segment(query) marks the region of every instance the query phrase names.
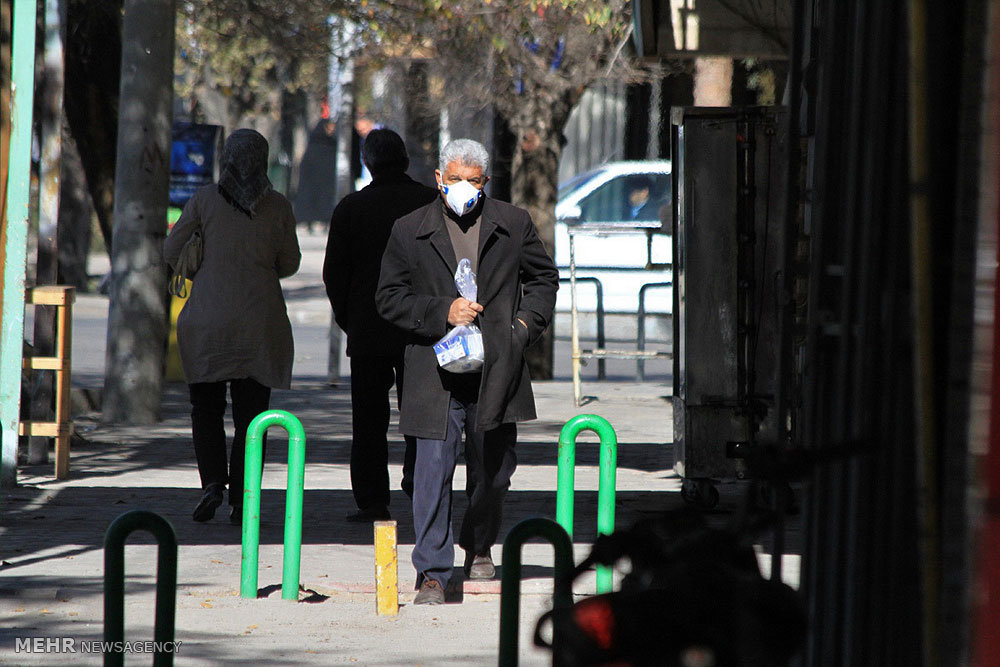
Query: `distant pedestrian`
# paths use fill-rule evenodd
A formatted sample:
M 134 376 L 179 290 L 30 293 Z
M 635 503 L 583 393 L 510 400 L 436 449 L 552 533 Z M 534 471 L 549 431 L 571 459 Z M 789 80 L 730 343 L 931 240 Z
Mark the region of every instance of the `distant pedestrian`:
M 336 124 L 332 119 L 324 118 L 319 121 L 309 136 L 308 142 L 300 163 L 298 174 L 298 183 L 294 197 L 293 206 L 296 219 L 301 223 L 306 224 L 310 231 L 324 228 L 328 223 L 336 202 L 336 179 L 337 139 Z
M 395 382 L 398 402 L 403 380 L 403 353 L 406 334 L 381 318 L 376 310 L 374 297 L 383 253 L 395 220 L 435 199 L 438 191 L 413 181 L 405 172 L 409 162 L 404 142 L 393 130 L 375 129 L 367 134 L 361 155 L 374 178 L 370 184 L 341 200 L 332 216 L 323 272 L 324 282 L 337 324 L 347 335 L 347 351 L 351 366 L 352 420 L 351 478 L 353 494 L 359 511 L 348 516 L 347 520 L 362 522 L 389 518 L 389 492 L 387 432 L 390 418 L 389 391 Z M 409 494 L 412 488 L 413 442 L 408 438 L 404 459 L 403 488 Z
M 539 338 L 551 320 L 558 286 L 558 272 L 541 242 L 528 212 L 482 195 L 488 177 L 489 155 L 481 143 L 459 138 L 443 148 L 436 173 L 441 198 L 396 221 L 383 260 L 376 300 L 381 316 L 408 332 L 400 426 L 402 433 L 416 437 L 416 459 L 412 502 L 416 540 L 412 555 L 419 590 L 414 604 L 442 603 L 453 568 L 452 483 L 455 466 L 464 444 L 469 505 L 460 529 L 459 544 L 465 551 L 465 574 L 472 579 L 496 576 L 491 551 L 498 537 L 504 500 L 516 463 L 516 423 L 536 417 L 524 349 Z M 453 373 L 440 368 L 432 345 L 454 327 L 475 322 L 481 330 L 486 359 L 479 372 Z M 477 277 L 478 301 L 459 297 L 454 276 L 460 259 L 468 259 Z
M 195 193 L 164 243 L 166 263 L 175 268 L 183 246 L 200 227 L 205 252 L 189 297 L 178 319 L 178 344 L 192 404 L 192 435 L 204 495 L 193 512 L 194 521 L 210 521 L 223 499 L 224 488 L 229 484 L 230 522 L 239 526 L 242 516 L 246 428 L 255 416 L 269 408 L 271 388 L 289 388 L 293 358 L 293 339 L 279 280 L 297 272 L 301 258 L 291 205 L 285 197 L 273 190 L 266 173 L 269 146 L 263 136 L 251 129 L 239 129 L 228 136 L 223 149 L 219 184 L 204 186 Z M 230 394 L 235 430 L 228 467 L 224 420 L 227 386 Z

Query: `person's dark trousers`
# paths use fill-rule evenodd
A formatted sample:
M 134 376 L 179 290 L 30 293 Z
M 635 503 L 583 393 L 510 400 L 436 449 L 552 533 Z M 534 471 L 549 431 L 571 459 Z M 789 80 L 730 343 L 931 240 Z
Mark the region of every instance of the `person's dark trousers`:
M 516 466 L 516 424 L 507 424 L 483 433 L 474 429 L 477 404 L 451 398 L 446 438 L 442 440 L 417 438 L 414 477 L 413 512 L 416 543 L 412 552 L 412 562 L 418 573 L 416 585 L 420 585 L 425 577 L 437 580 L 443 587 L 447 586 L 454 564 L 454 545 L 452 525 L 452 484 L 455 466 L 465 437 L 464 449 L 467 469 L 469 505 L 460 530 L 461 547 L 477 554 L 486 553 L 495 544 L 501 521 L 503 502 Z
M 245 456 L 245 443 L 248 426 L 255 416 L 268 409 L 271 389 L 250 378 L 206 383 L 188 384 L 192 409 L 192 430 L 196 457 L 203 489 L 210 483 L 229 484 L 229 504 L 242 506 Z M 224 422 L 227 384 L 232 402 L 234 429 L 231 457 L 227 458 L 226 438 Z M 266 439 L 266 432 L 262 438 L 262 462 Z
M 352 420 L 352 442 L 350 468 L 353 493 L 358 509 L 389 507 L 390 491 L 387 436 L 390 418 L 389 390 L 396 384 L 397 402 L 400 397 L 403 378 L 403 359 L 401 354 L 396 356 L 370 355 L 352 355 L 350 359 L 351 370 Z M 412 483 L 412 476 L 414 452 L 414 438 L 406 437 L 406 450 L 404 455 L 403 486 L 405 491 Z

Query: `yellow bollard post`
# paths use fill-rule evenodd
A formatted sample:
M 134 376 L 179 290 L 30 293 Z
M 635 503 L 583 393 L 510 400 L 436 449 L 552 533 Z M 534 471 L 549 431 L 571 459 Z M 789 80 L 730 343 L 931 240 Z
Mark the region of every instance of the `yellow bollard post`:
M 398 575 L 397 552 L 397 521 L 377 521 L 373 523 L 374 529 L 376 594 L 377 616 L 392 616 L 398 614 Z

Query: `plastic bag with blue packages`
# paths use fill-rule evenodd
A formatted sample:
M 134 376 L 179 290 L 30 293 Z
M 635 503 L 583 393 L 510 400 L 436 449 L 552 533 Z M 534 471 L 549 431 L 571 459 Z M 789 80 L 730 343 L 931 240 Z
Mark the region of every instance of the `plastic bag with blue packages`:
M 455 373 L 469 373 L 481 371 L 485 359 L 481 330 L 474 324 L 456 326 L 433 345 L 438 363 L 444 370 Z M 478 293 L 475 273 L 471 269 L 470 259 L 463 258 L 459 261 L 455 276 L 455 283 L 460 295 L 469 301 L 476 302 Z

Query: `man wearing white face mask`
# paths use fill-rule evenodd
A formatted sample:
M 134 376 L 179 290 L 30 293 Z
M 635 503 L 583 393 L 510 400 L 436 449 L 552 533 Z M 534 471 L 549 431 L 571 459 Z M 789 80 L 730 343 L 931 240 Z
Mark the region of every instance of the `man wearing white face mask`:
M 397 220 L 383 257 L 376 303 L 381 316 L 408 333 L 400 431 L 417 439 L 413 507 L 416 541 L 412 557 L 418 575 L 416 604 L 441 604 L 455 562 L 451 517 L 451 488 L 456 461 L 464 446 L 468 482 L 465 489 L 469 504 L 460 529 L 459 544 L 465 551 L 465 574 L 471 578 L 492 578 L 495 574 L 491 551 L 497 540 L 504 498 L 516 465 L 516 422 L 535 419 L 534 402 L 523 354 L 526 347 L 540 336 L 552 318 L 559 273 L 544 248 L 527 211 L 487 197 L 482 190 L 488 180 L 489 155 L 483 145 L 468 139 L 457 139 L 443 148 L 436 173 L 441 199 Z M 432 346 L 453 327 L 474 323 L 482 330 L 485 361 L 480 371 L 461 374 L 440 369 Z M 454 281 L 458 260 L 468 258 L 478 281 L 477 303 L 460 297 Z

